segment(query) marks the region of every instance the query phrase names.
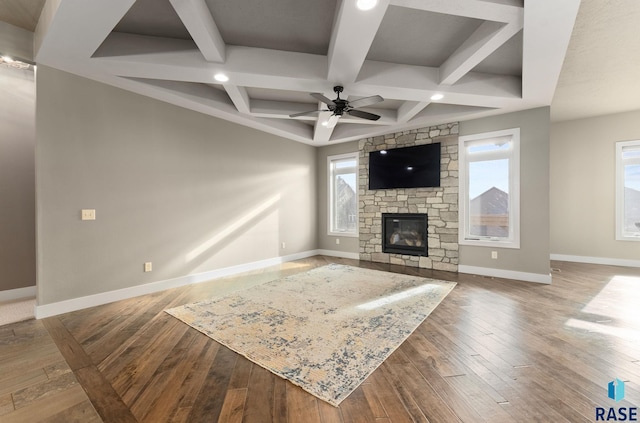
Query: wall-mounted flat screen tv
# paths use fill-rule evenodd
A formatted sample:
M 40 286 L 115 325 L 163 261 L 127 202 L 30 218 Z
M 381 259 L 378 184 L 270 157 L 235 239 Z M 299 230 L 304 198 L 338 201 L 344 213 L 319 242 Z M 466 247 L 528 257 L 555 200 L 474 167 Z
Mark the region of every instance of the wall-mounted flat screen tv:
M 369 153 L 369 189 L 417 188 L 422 187 L 440 187 L 441 143 L 434 143 L 416 146 L 376 151 Z

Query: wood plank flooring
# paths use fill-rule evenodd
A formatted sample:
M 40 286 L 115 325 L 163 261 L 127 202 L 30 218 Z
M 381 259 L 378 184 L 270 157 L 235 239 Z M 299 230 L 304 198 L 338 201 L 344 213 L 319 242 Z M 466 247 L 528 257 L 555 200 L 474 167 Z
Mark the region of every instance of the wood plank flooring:
M 17 405 L 38 402 L 43 390 L 53 390 L 58 407 L 67 407 L 68 421 L 95 421 L 79 417 L 82 410 L 78 381 L 104 422 L 321 422 L 407 423 L 412 422 L 594 422 L 596 407 L 638 407 L 640 395 L 640 269 L 559 262 L 553 262 L 553 285 L 546 285 L 317 256 L 239 276 L 166 291 L 46 319 L 0 329 L 0 421 L 16 413 Z M 336 409 L 219 344 L 163 312 L 167 308 L 207 298 L 304 271 L 332 262 L 454 281 L 459 284 L 416 331 L 378 369 Z M 42 347 L 18 360 L 21 370 L 5 373 L 6 365 L 17 353 L 6 340 L 21 330 L 39 333 L 24 341 L 26 346 L 42 343 Z M 607 398 L 607 383 L 617 377 L 626 381 L 626 398 L 618 404 Z M 47 328 L 69 366 L 48 356 L 58 353 L 43 327 Z M 22 387 L 41 385 L 32 392 L 19 392 Z M 39 421 L 33 411 L 28 421 Z M 39 418 L 46 421 L 53 411 Z
M 6 423 L 15 422 L 19 423 L 44 421 L 53 422 L 98 422 L 102 421 L 79 382 L 41 321 L 31 320 L 0 326 L 0 422 Z

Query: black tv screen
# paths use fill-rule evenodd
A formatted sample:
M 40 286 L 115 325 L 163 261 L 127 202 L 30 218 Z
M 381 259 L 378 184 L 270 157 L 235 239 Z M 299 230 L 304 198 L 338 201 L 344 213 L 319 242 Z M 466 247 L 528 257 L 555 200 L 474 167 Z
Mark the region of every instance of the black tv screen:
M 423 145 L 370 152 L 369 157 L 369 189 L 415 188 L 422 187 L 440 187 L 440 179 L 441 147 L 440 143 Z

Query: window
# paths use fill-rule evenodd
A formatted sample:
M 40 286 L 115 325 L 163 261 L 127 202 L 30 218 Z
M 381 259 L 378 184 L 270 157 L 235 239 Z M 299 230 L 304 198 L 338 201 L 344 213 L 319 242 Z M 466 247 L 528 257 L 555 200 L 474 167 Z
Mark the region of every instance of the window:
M 460 219 L 459 244 L 511 248 L 519 248 L 519 128 L 459 137 L 460 188 L 459 199 Z
M 358 236 L 358 201 L 357 194 L 358 152 L 328 157 L 329 192 L 329 229 L 328 231 L 329 235 L 353 236 Z
M 616 240 L 625 240 L 640 241 L 640 140 L 616 143 Z

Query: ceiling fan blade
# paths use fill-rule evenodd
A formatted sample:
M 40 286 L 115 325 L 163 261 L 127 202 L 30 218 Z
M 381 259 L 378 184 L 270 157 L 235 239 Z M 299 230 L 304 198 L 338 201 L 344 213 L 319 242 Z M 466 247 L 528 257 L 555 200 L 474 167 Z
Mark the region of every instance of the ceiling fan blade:
M 380 116 L 375 114 L 359 110 L 350 110 L 346 112 L 350 114 L 350 115 L 369 120 L 377 121 L 376 120 L 380 119 Z
M 349 106 L 353 108 L 365 107 L 371 105 L 384 101 L 384 100 L 381 96 L 377 95 L 374 96 L 366 97 L 358 99 L 353 101 L 349 101 Z
M 314 111 L 309 111 L 293 114 L 289 115 L 290 118 L 294 118 L 304 116 L 313 116 L 318 114 L 321 112 L 318 110 L 312 110 Z
M 340 115 L 334 115 L 336 114 L 332 115 L 331 115 L 329 119 L 327 120 L 327 124 L 323 126 L 325 126 L 328 128 L 334 128 L 338 122 Z
M 320 93 L 311 93 L 310 95 L 319 101 L 320 101 L 326 104 L 333 106 L 334 104 L 333 100 L 330 99 Z

